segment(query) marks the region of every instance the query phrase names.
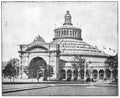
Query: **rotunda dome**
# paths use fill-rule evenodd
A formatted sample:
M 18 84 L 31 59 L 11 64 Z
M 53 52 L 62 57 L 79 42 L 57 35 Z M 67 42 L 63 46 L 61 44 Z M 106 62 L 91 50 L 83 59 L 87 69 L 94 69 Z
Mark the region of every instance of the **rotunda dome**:
M 65 38 L 69 38 L 82 40 L 81 35 L 82 30 L 80 28 L 76 27 L 75 28 L 71 22 L 71 19 L 72 17 L 69 11 L 66 11 L 65 18 L 64 16 L 65 20 L 65 21 L 62 27 L 59 27 L 54 30 L 55 35 L 54 40 L 56 39 L 60 39 L 63 38 L 61 39 Z
M 65 22 L 62 27 L 59 27 L 54 30 L 55 36 L 53 40 L 50 44 L 51 46 L 56 47 L 54 46 L 59 45 L 60 49 L 60 55 L 68 55 L 72 56 L 77 55 L 81 55 L 94 56 L 107 57 L 108 55 L 97 48 L 92 46 L 88 44 L 82 40 L 81 35 L 82 30 L 80 28 L 76 27 L 73 26 L 71 22 L 71 16 L 69 11 L 67 11 L 65 15 Z

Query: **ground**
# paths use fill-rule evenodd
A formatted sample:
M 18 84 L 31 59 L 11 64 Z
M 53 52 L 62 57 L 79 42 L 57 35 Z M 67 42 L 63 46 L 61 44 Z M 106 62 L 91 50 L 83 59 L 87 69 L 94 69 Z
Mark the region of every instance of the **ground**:
M 3 96 L 29 96 L 27 95 L 32 96 L 58 96 L 56 95 L 64 96 L 62 95 L 71 96 L 92 96 L 90 95 L 99 96 L 117 96 L 118 94 L 118 86 L 115 84 L 99 84 L 91 83 L 85 84 L 87 83 L 77 84 L 79 83 L 75 84 L 75 83 L 72 84 L 68 83 L 70 84 L 64 83 L 66 84 L 61 83 L 53 84 L 49 83 L 45 84 L 37 83 L 39 84 L 34 83 L 36 84 L 3 84 Z

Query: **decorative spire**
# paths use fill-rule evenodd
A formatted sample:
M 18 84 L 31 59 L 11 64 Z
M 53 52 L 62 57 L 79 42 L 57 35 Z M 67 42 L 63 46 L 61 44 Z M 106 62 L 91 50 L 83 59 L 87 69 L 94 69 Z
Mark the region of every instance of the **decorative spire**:
M 34 39 L 34 43 L 36 41 L 45 42 L 45 40 L 39 35 Z
M 72 25 L 71 20 L 72 17 L 71 16 L 70 12 L 68 11 L 67 10 L 64 18 L 65 18 L 65 23 L 62 25 Z

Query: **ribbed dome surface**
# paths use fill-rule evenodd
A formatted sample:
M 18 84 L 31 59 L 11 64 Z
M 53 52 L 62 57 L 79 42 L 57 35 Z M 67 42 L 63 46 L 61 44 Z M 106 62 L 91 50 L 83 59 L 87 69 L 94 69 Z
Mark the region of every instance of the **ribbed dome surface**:
M 60 51 L 61 53 L 59 54 L 64 55 L 80 55 L 95 56 L 108 56 L 108 55 L 96 48 L 92 46 L 81 40 L 67 38 L 65 39 L 57 39 L 51 42 L 50 45 L 54 47 L 55 47 L 57 43 L 58 44 L 60 45 Z

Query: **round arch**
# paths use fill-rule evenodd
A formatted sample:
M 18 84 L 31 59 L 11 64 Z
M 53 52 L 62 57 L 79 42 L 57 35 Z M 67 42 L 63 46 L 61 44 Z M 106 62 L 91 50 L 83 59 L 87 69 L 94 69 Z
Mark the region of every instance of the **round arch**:
M 80 75 L 81 79 L 84 79 L 84 70 L 82 68 L 80 71 Z
M 99 72 L 99 79 L 103 79 L 104 77 L 104 70 L 101 69 Z
M 105 70 L 106 78 L 109 79 L 111 78 L 111 71 L 108 69 Z
M 42 69 L 46 70 L 47 68 L 47 64 L 43 58 L 39 57 L 36 57 L 32 59 L 29 64 L 29 75 L 30 73 L 29 77 L 32 78 L 37 78 L 37 73 Z M 44 72 L 43 71 L 43 73 L 44 73 Z
M 98 72 L 95 68 L 92 73 L 93 75 L 93 79 L 97 79 L 98 77 Z
M 69 70 L 67 72 L 67 80 L 69 80 L 70 81 L 72 77 L 72 72 L 73 71 Z
M 86 77 L 89 78 L 90 78 L 90 70 L 86 70 Z
M 64 69 L 61 69 L 60 72 L 61 74 L 60 79 L 65 79 L 66 77 L 66 73 Z
M 75 81 L 77 80 L 78 76 L 78 72 L 79 71 L 75 70 L 73 72 L 73 77 Z
M 118 71 L 119 70 L 115 69 L 112 71 L 112 76 L 114 80 L 115 78 L 115 81 L 118 77 Z

